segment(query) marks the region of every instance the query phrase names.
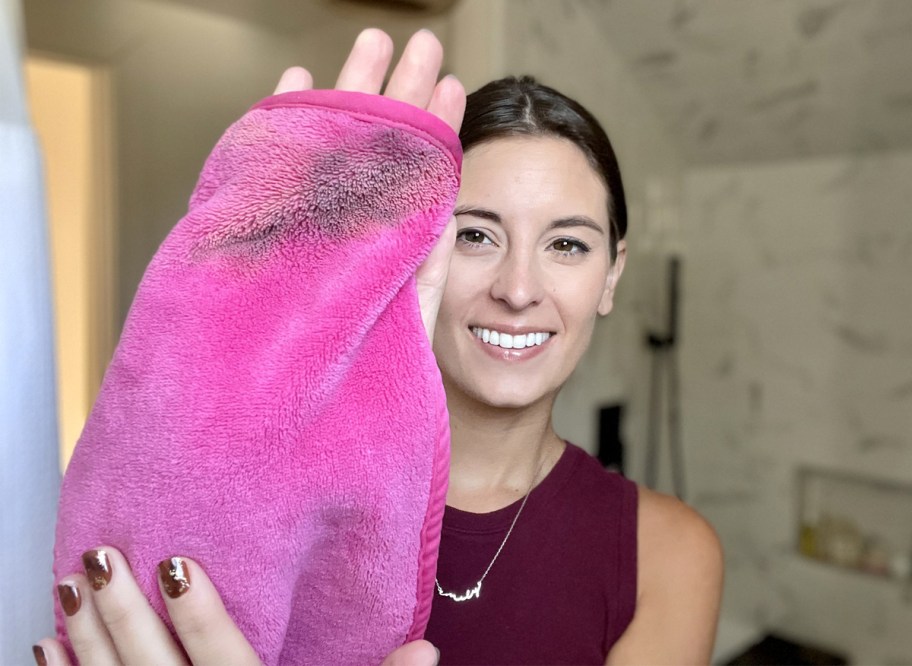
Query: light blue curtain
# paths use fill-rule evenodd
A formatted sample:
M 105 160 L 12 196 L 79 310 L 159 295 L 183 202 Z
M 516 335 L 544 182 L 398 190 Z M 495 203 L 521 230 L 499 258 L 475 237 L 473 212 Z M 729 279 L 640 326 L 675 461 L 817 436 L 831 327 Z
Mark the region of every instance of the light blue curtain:
M 57 431 L 50 267 L 42 168 L 38 144 L 28 119 L 22 71 L 23 41 L 22 15 L 19 0 L 0 0 L 0 564 L 0 665 L 33 663 L 30 645 L 53 632 L 52 601 L 53 582 L 51 570 L 54 527 L 59 480 L 59 455 Z

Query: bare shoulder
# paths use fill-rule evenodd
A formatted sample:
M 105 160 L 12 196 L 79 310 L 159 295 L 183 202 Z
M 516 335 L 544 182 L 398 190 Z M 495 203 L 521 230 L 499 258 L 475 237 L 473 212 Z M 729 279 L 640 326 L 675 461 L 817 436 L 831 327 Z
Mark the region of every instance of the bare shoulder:
M 648 577 L 642 582 L 648 585 L 650 578 L 657 576 L 664 578 L 663 573 L 680 574 L 684 571 L 721 576 L 723 561 L 721 544 L 713 527 L 695 510 L 677 498 L 657 492 L 639 485 L 638 530 L 638 560 Z
M 712 653 L 721 597 L 723 570 L 722 548 L 715 530 L 698 512 L 679 500 L 641 486 L 639 492 L 637 540 L 637 600 L 633 620 L 609 654 L 607 664 L 708 664 Z

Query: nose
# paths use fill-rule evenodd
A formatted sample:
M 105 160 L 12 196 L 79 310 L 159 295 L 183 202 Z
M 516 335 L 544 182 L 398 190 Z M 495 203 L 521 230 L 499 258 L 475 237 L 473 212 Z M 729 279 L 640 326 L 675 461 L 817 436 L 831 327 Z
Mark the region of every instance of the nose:
M 540 303 L 545 293 L 545 281 L 540 268 L 532 255 L 521 251 L 508 251 L 498 266 L 497 273 L 491 287 L 491 297 L 505 304 L 513 310 L 521 310 Z

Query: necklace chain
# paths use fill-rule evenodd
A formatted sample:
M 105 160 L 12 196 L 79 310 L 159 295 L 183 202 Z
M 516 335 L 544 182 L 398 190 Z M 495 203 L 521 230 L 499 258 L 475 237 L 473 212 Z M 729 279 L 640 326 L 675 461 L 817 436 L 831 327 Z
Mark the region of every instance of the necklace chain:
M 435 581 L 437 592 L 442 596 L 447 597 L 456 602 L 463 602 L 480 597 L 482 584 L 501 552 L 510 536 L 519 517 L 522 512 L 527 500 L 544 465 L 545 458 L 543 458 L 534 476 L 527 492 L 523 498 L 522 502 L 504 538 L 483 574 L 474 587 L 468 589 L 465 594 L 461 595 L 454 593 L 444 591 L 436 577 Z

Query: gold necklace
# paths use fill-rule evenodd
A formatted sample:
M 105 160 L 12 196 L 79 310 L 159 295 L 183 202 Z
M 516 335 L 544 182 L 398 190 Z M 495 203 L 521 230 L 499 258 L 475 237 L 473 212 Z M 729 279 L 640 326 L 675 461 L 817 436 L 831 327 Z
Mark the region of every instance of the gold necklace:
M 439 595 L 449 598 L 456 602 L 463 602 L 480 597 L 482 584 L 505 545 L 522 511 L 540 473 L 544 465 L 545 458 L 543 458 L 534 476 L 527 492 L 523 498 L 522 502 L 504 538 L 491 561 L 475 586 L 467 590 L 465 594 L 461 595 L 451 592 L 444 591 L 440 584 L 438 579 L 435 577 L 436 588 Z

